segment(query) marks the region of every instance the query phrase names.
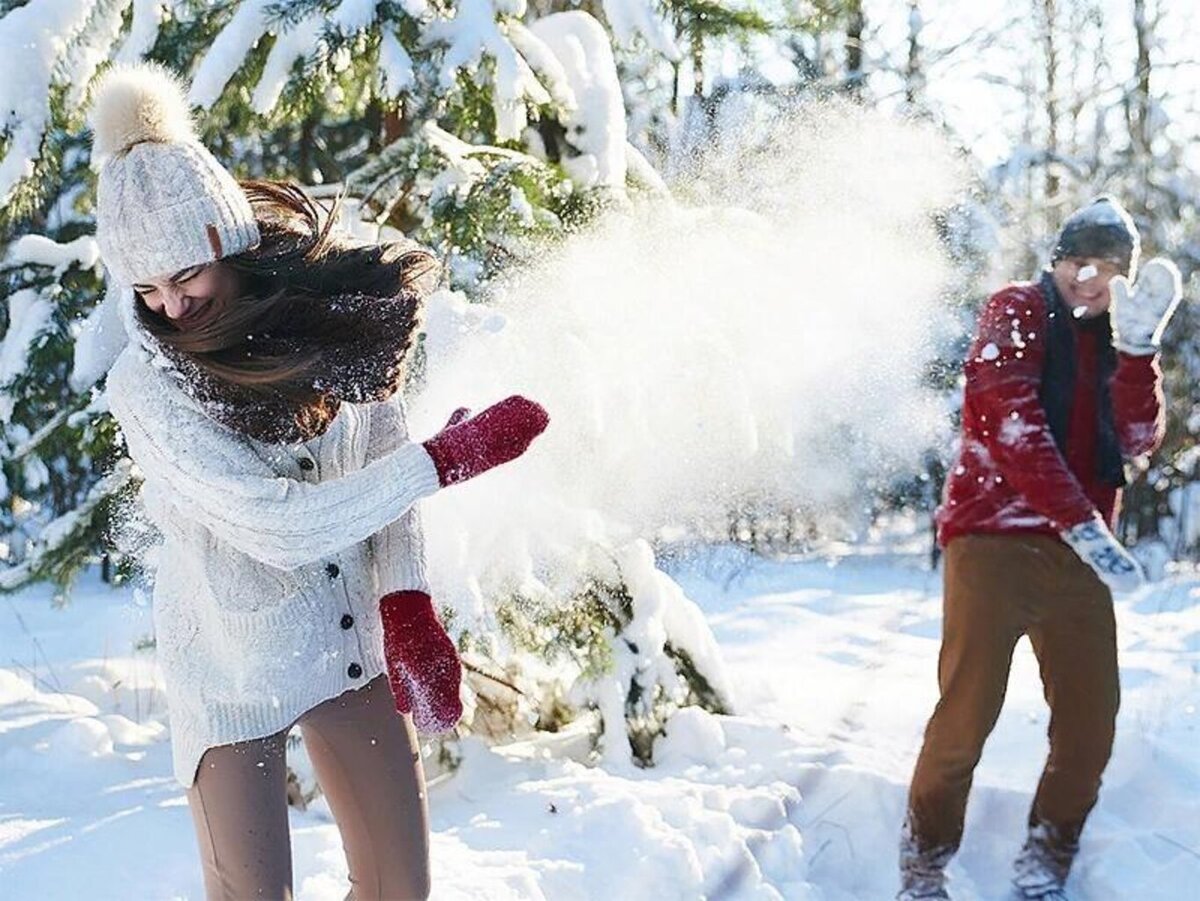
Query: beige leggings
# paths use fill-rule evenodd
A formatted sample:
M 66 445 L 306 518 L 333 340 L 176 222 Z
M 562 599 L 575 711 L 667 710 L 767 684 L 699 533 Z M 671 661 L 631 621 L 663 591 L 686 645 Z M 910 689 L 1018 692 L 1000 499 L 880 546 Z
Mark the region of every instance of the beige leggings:
M 305 745 L 340 832 L 349 867 L 351 890 L 346 901 L 394 901 L 427 898 L 430 889 L 428 819 L 419 749 L 410 718 L 397 714 L 385 676 L 380 676 L 360 689 L 348 691 L 313 708 L 299 720 Z M 266 738 L 212 748 L 204 754 L 188 798 L 198 836 L 208 901 L 290 901 L 292 897 L 292 866 L 286 795 L 286 730 Z

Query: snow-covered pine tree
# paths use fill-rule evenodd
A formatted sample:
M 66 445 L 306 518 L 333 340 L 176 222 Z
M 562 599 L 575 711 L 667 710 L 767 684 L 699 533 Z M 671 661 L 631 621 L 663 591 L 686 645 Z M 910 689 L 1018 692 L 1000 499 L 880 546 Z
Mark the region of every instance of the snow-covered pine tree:
M 0 591 L 48 578 L 64 588 L 81 565 L 93 558 L 101 544 L 106 501 L 128 481 L 128 467 L 113 468 L 112 425 L 102 414 L 103 400 L 91 391 L 95 378 L 85 375 L 90 359 L 76 366 L 74 344 L 82 323 L 101 292 L 97 253 L 86 208 L 91 187 L 86 144 L 81 135 L 80 107 L 90 80 L 104 60 L 119 53 L 118 40 L 127 3 L 98 1 L 73 3 L 45 1 L 7 7 L 0 21 L 0 55 L 21 77 L 0 81 L 0 295 L 5 299 L 3 343 L 0 347 L 0 454 L 5 502 L 0 517 L 0 547 L 7 567 L 0 575 Z

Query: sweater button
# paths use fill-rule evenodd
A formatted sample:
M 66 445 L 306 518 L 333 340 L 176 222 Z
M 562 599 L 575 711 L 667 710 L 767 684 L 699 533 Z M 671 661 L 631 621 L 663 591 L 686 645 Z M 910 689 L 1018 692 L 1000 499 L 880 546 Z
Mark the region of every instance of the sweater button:
M 347 669 L 347 673 L 350 678 L 356 679 L 362 676 L 363 671 L 360 665 L 356 663 L 351 663 Z
M 340 573 L 340 570 L 337 564 L 331 562 L 326 565 L 325 570 L 330 579 L 337 578 Z
M 341 628 L 344 630 L 348 630 L 354 626 L 354 620 L 353 616 L 347 613 L 342 615 L 340 622 Z
M 298 461 L 301 469 L 305 471 L 311 471 L 314 467 L 314 462 L 308 458 L 302 458 Z

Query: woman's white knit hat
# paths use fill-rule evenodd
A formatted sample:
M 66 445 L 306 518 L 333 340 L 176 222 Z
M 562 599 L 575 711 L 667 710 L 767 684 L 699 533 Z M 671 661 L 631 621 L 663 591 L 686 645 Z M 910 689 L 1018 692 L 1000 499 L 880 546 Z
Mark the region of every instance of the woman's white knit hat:
M 94 135 L 92 166 L 98 170 L 96 235 L 104 262 L 114 280 L 127 286 L 242 252 L 258 244 L 260 233 L 247 197 L 227 170 L 200 144 L 194 129 L 184 87 L 172 72 L 153 62 L 114 67 L 103 75 L 96 87 L 89 121 Z

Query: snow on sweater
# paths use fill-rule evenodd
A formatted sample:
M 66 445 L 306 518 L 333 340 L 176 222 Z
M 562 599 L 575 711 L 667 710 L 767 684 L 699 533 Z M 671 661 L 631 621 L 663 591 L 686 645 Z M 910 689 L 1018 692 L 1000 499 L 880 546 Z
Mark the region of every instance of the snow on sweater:
M 203 752 L 215 746 L 262 737 L 284 730 L 312 707 L 347 690 L 361 687 L 385 669 L 377 601 L 384 593 L 405 588 L 426 589 L 423 544 L 415 502 L 438 489 L 437 471 L 422 445 L 408 441 L 403 404 L 398 396 L 378 404 L 344 405 L 326 433 L 308 442 L 288 446 L 259 443 L 216 424 L 180 386 L 178 376 L 137 334 L 108 373 L 108 398 L 132 459 L 144 475 L 143 498 L 148 515 L 164 533 L 153 593 L 157 650 L 168 697 L 175 776 L 184 787 L 191 786 Z

